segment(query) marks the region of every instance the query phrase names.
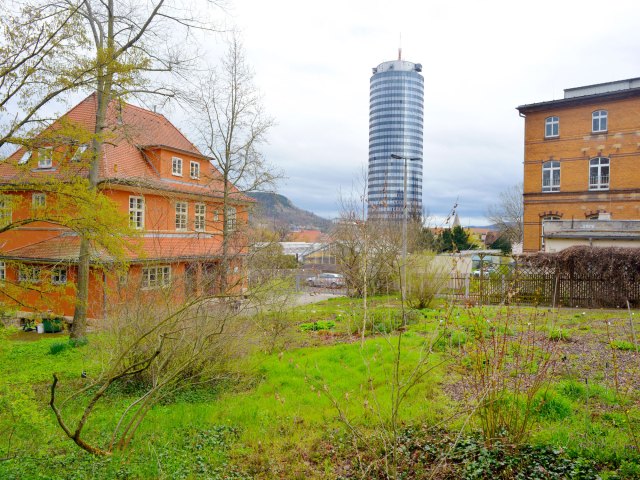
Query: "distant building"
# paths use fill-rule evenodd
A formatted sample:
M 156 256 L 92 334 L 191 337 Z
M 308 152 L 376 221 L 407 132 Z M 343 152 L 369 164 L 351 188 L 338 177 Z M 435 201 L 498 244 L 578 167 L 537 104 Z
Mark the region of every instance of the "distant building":
M 640 77 L 595 85 L 566 89 L 562 99 L 518 106 L 518 110 L 525 119 L 524 190 L 524 252 L 532 252 L 545 249 L 545 237 L 564 235 L 563 248 L 569 238 L 577 239 L 578 232 L 571 228 L 564 233 L 547 230 L 547 235 L 543 237 L 543 221 L 562 220 L 563 230 L 566 222 L 590 220 L 589 225 L 605 221 L 640 220 L 640 95 Z M 595 234 L 583 236 L 583 241 L 601 236 L 605 230 L 610 237 L 614 232 L 609 229 L 617 223 L 612 223 L 602 230 L 598 227 L 586 228 Z
M 402 60 L 400 53 L 398 60 L 384 62 L 374 68 L 370 83 L 369 151 L 368 174 L 368 217 L 389 217 L 401 214 L 403 205 L 404 165 L 405 160 L 391 158 L 391 154 L 419 160 L 407 161 L 408 176 L 407 187 L 407 205 L 411 213 L 422 213 L 423 131 L 423 110 L 424 80 L 421 74 L 422 65 Z

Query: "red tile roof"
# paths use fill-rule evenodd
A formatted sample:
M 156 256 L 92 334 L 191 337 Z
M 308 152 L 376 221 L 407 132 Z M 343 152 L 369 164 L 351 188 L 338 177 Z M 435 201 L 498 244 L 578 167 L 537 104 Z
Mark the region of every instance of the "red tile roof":
M 220 236 L 188 234 L 172 234 L 156 235 L 152 234 L 139 238 L 131 239 L 126 260 L 134 262 L 159 260 L 170 261 L 184 261 L 192 259 L 213 259 L 221 254 L 221 241 Z M 76 263 L 79 256 L 79 249 L 80 239 L 75 233 L 67 232 L 56 237 L 11 250 L 3 253 L 3 258 L 14 259 L 25 259 L 44 262 L 57 261 Z M 94 248 L 92 255 L 93 261 L 113 261 L 112 257 L 101 248 Z M 146 253 L 140 255 L 141 250 Z M 239 252 L 231 252 L 232 255 Z
M 109 106 L 107 120 L 111 133 L 103 144 L 103 154 L 100 160 L 99 176 L 101 183 L 112 184 L 127 184 L 159 189 L 167 191 L 182 192 L 217 197 L 222 196 L 223 184 L 221 175 L 201 152 L 170 122 L 162 115 L 130 104 L 114 101 Z M 202 162 L 201 177 L 205 181 L 198 183 L 179 181 L 160 176 L 145 155 L 145 150 L 152 146 L 185 153 L 208 161 Z M 19 148 L 6 162 L 0 162 L 0 179 L 6 183 L 24 180 L 26 172 L 29 182 L 35 177 L 44 177 L 52 172 L 34 169 L 26 171 L 15 165 L 25 152 L 25 148 Z M 97 105 L 96 95 L 92 94 L 69 111 L 62 118 L 91 132 L 95 130 L 95 117 Z M 233 200 L 254 203 L 253 199 L 241 193 L 232 185 Z M 61 125 L 59 120 L 48 129 L 53 131 Z M 87 174 L 86 171 L 76 173 Z

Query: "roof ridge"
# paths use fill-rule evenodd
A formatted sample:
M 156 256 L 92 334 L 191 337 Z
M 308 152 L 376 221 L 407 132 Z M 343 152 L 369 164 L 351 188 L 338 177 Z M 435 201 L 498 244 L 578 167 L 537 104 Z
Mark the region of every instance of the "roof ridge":
M 189 140 L 189 138 L 171 121 L 163 114 L 148 109 L 128 102 L 124 102 L 128 107 L 132 107 L 145 113 L 155 115 L 153 116 L 159 117 L 166 122 L 178 132 L 182 138 L 188 142 L 194 149 L 198 153 L 203 156 L 205 156 L 195 144 Z

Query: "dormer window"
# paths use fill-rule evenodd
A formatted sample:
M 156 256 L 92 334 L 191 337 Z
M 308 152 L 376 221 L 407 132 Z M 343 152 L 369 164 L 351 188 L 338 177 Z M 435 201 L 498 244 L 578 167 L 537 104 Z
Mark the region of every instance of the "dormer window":
M 199 162 L 194 161 L 190 161 L 190 177 L 193 179 L 199 179 L 200 175 L 200 166 Z
M 172 174 L 176 176 L 182 176 L 183 166 L 183 162 L 181 158 L 177 157 L 172 157 Z
M 46 147 L 38 149 L 38 168 L 52 168 L 52 147 Z
M 83 156 L 86 151 L 89 145 L 83 144 L 78 147 L 72 158 L 73 163 L 74 162 L 78 162 L 82 160 Z
M 608 129 L 608 112 L 605 110 L 597 110 L 592 113 L 592 132 L 606 132 Z
M 545 138 L 553 138 L 559 136 L 559 117 L 555 116 L 545 118 Z
M 32 152 L 28 150 L 24 152 L 24 153 L 21 157 L 18 162 L 19 165 L 23 165 L 27 163 L 31 157 L 32 153 Z

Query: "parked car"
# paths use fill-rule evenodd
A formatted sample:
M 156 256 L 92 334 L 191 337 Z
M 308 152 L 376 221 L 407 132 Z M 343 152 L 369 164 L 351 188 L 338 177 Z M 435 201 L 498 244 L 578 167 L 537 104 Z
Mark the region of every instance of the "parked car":
M 490 276 L 492 274 L 497 272 L 497 269 L 495 265 L 489 264 L 490 265 L 485 265 L 483 269 L 483 276 L 486 277 Z M 472 276 L 475 277 L 480 277 L 481 275 L 481 270 L 482 269 L 478 268 L 474 270 L 473 269 Z
M 322 273 L 312 277 L 306 278 L 306 285 L 316 287 L 335 288 L 344 287 L 345 283 L 344 276 L 340 274 L 332 273 Z

